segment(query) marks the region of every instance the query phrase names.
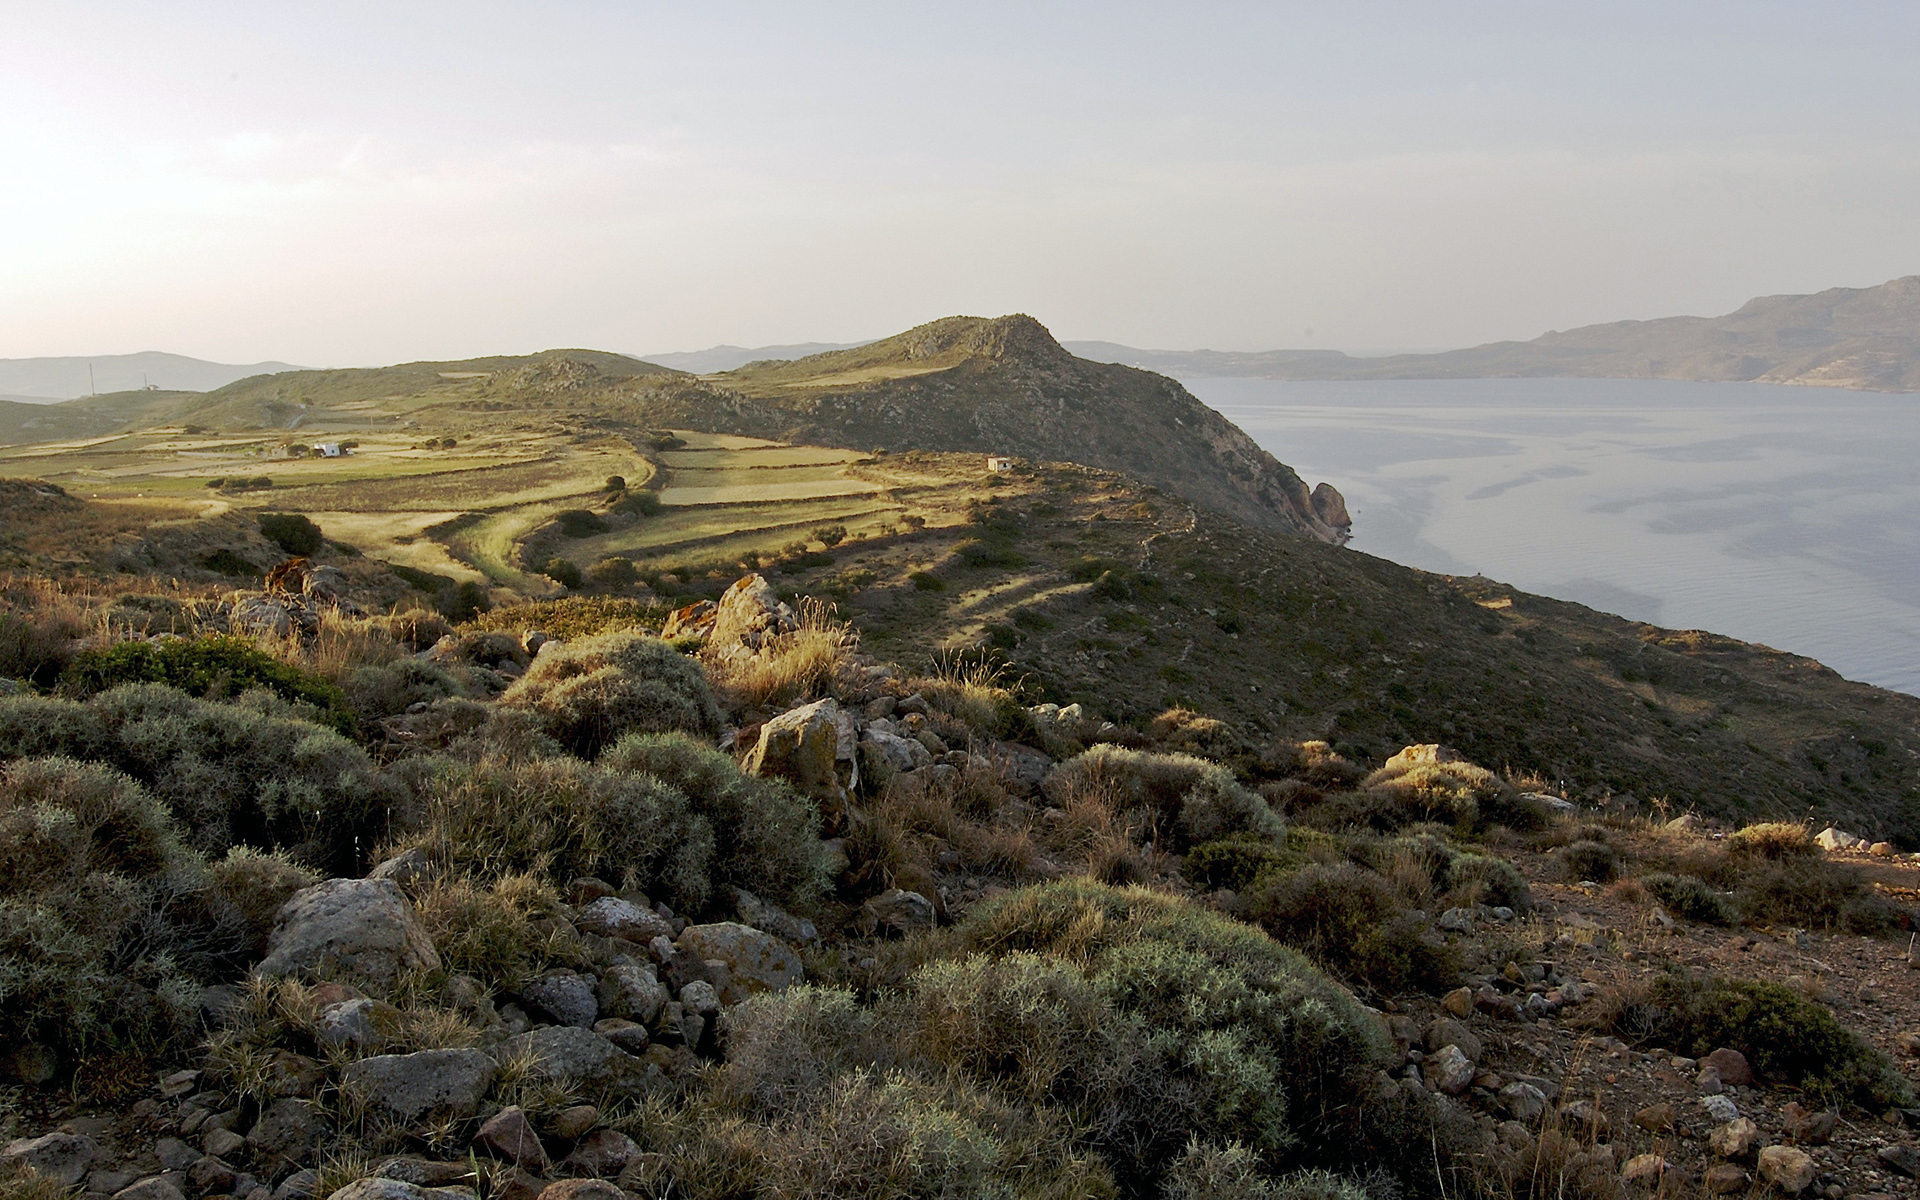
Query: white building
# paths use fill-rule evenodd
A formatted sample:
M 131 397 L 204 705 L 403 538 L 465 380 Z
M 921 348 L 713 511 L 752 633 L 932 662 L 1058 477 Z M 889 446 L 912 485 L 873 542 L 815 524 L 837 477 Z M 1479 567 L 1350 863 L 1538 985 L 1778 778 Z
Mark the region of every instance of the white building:
M 1003 472 L 1011 470 L 1013 466 L 1013 458 L 1005 456 L 987 456 L 987 469 L 992 472 Z
M 311 448 L 318 455 L 325 458 L 341 457 L 345 453 L 340 443 L 333 442 L 315 443 Z

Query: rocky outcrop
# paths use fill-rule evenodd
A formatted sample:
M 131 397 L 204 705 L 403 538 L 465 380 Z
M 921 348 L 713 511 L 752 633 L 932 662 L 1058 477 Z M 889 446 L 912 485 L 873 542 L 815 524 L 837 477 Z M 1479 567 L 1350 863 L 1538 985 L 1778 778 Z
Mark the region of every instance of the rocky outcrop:
M 258 975 L 356 979 L 380 988 L 391 987 L 405 971 L 437 969 L 441 964 L 432 942 L 396 883 L 382 879 L 334 879 L 297 892 L 282 909 L 269 942 L 268 956 L 255 968 Z
M 858 730 L 854 718 L 829 698 L 786 711 L 762 726 L 758 740 L 741 765 L 748 774 L 784 779 L 803 795 L 815 801 L 829 817 L 844 811 L 858 782 Z

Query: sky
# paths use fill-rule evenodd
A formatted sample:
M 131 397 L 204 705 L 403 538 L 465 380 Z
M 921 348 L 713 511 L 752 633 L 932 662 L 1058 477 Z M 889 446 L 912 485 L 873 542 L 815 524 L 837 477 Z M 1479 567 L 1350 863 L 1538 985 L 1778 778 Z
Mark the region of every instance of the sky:
M 1170 348 L 1449 348 L 1621 318 L 1729 312 L 1754 295 L 1871 285 L 1920 270 L 1920 91 L 1909 53 L 1920 40 L 1920 4 L 1864 2 L 1197 3 L 739 4 L 564 3 L 0 3 L 0 358 L 164 350 L 223 361 L 355 365 L 580 346 L 631 352 L 873 338 L 951 313 L 1030 312 L 1061 337 Z

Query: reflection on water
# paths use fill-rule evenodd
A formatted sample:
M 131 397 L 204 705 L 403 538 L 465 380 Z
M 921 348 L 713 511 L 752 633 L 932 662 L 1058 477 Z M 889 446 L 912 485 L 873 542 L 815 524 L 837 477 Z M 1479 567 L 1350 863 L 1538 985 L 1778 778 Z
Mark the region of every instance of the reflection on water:
M 1920 694 L 1920 410 L 1920 397 L 1763 385 L 1626 380 L 1508 380 L 1316 382 L 1188 378 L 1185 385 L 1312 482 L 1328 479 L 1343 491 L 1355 520 L 1354 548 L 1414 566 L 1452 573 L 1483 573 L 1519 587 L 1667 626 L 1703 628 L 1815 657 L 1849 677 Z

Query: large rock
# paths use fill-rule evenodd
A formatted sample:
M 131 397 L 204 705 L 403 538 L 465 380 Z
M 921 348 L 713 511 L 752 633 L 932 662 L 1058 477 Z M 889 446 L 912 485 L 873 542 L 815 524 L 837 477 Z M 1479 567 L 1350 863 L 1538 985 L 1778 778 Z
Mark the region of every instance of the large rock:
M 584 906 L 574 924 L 583 932 L 603 937 L 628 940 L 644 946 L 657 936 L 672 936 L 672 926 L 654 910 L 616 896 L 603 896 Z
M 1748 1158 L 1755 1153 L 1761 1140 L 1761 1133 L 1755 1122 L 1742 1116 L 1719 1126 L 1708 1135 L 1708 1147 L 1711 1153 L 1721 1158 L 1740 1160 Z
M 804 973 L 799 956 L 782 940 L 762 931 L 734 922 L 689 926 L 681 935 L 680 946 L 702 960 L 720 960 L 727 964 L 728 976 L 719 996 L 720 1003 L 735 1005 L 755 993 L 783 990 L 804 980 Z
M 260 975 L 314 978 L 347 976 L 382 988 L 391 986 L 407 971 L 439 969 L 440 961 L 429 937 L 396 883 L 386 879 L 333 879 L 298 892 L 282 907 L 269 942 L 269 953 L 256 969 Z
M 1530 1123 L 1540 1118 L 1546 1111 L 1547 1097 L 1539 1088 L 1525 1082 L 1513 1082 L 1505 1085 L 1500 1091 L 1500 1096 L 1513 1120 Z
M 493 1060 L 477 1049 L 439 1049 L 400 1055 L 382 1055 L 350 1062 L 342 1071 L 342 1084 L 357 1091 L 377 1105 L 407 1122 L 427 1113 L 445 1111 L 463 1118 L 475 1115 L 497 1072 Z
M 895 772 L 906 772 L 920 769 L 932 765 L 932 754 L 921 741 L 899 735 L 875 723 L 867 728 L 863 736 L 863 743 L 878 760 Z
M 359 1180 L 334 1191 L 327 1200 L 474 1200 L 474 1194 L 471 1190 L 455 1187 L 430 1188 L 396 1179 L 374 1177 Z
M 667 988 L 659 982 L 652 963 L 641 963 L 625 955 L 616 957 L 600 975 L 596 996 L 600 1011 L 608 1017 L 625 1019 L 647 1027 L 654 1023 L 668 1000 Z
M 536 1174 L 545 1174 L 550 1168 L 550 1161 L 531 1123 L 521 1108 L 517 1105 L 504 1108 L 481 1126 L 473 1143 L 477 1150 Z
M 855 721 L 831 697 L 784 712 L 762 725 L 757 743 L 743 761 L 743 770 L 750 774 L 784 779 L 802 794 L 816 801 L 829 815 L 843 811 L 858 783 L 858 731 Z
M 286 1167 L 297 1166 L 307 1161 L 327 1135 L 328 1127 L 319 1108 L 312 1101 L 297 1099 L 280 1099 L 267 1106 L 248 1135 L 248 1142 L 256 1168 L 266 1175 L 276 1175 Z
M 404 1024 L 404 1017 L 398 1008 L 385 1002 L 361 997 L 335 1003 L 322 1010 L 315 1024 L 315 1037 L 323 1046 L 374 1049 L 384 1046 L 399 1036 Z
M 1423 1034 L 1425 1049 L 1436 1052 L 1448 1045 L 1457 1045 L 1469 1061 L 1477 1063 L 1482 1056 L 1482 1046 L 1480 1041 L 1462 1021 L 1446 1017 L 1439 1017 L 1429 1023 Z
M 936 912 L 932 902 L 921 893 L 894 888 L 870 899 L 863 905 L 858 924 L 864 931 L 904 935 L 920 929 L 931 928 L 935 922 Z
M 1789 1195 L 1797 1195 L 1811 1185 L 1816 1175 L 1816 1165 L 1810 1155 L 1794 1147 L 1783 1145 L 1772 1145 L 1760 1150 L 1757 1159 L 1757 1173 L 1761 1180 Z
M 550 1016 L 558 1023 L 589 1030 L 599 1015 L 593 981 L 570 970 L 558 969 L 546 973 L 532 980 L 521 989 L 522 997 Z
M 537 1080 L 572 1081 L 590 1092 L 602 1089 L 630 1093 L 645 1088 L 646 1064 L 618 1048 L 610 1040 L 591 1031 L 565 1025 L 539 1029 L 507 1039 L 488 1050 L 497 1062 L 526 1062 L 529 1077 Z
M 91 1138 L 81 1135 L 55 1132 L 33 1139 L 22 1138 L 10 1141 L 0 1153 L 0 1163 L 10 1167 L 26 1167 L 66 1188 L 72 1188 L 80 1183 L 95 1160 L 100 1157 L 100 1148 Z
M 1815 842 L 1825 851 L 1866 850 L 1869 845 L 1868 839 L 1830 826 L 1815 836 Z
M 1381 772 L 1402 772 L 1416 766 L 1439 764 L 1464 761 L 1463 757 L 1452 748 L 1437 744 L 1409 745 L 1388 759 L 1382 766 Z
M 727 589 L 718 602 L 708 643 L 724 651 L 736 648 L 755 654 L 764 649 L 777 637 L 798 630 L 799 623 L 792 609 L 781 600 L 763 577 L 756 573 L 745 576 Z
M 1750 1087 L 1754 1080 L 1754 1074 L 1746 1057 L 1737 1050 L 1723 1047 L 1713 1051 L 1701 1060 L 1702 1068 L 1711 1067 L 1716 1071 L 1723 1086 Z
M 1459 1095 L 1467 1089 L 1475 1074 L 1474 1065 L 1457 1045 L 1449 1044 L 1436 1053 L 1428 1055 L 1422 1065 L 1422 1074 L 1429 1087 L 1446 1095 Z

